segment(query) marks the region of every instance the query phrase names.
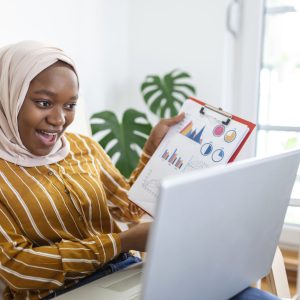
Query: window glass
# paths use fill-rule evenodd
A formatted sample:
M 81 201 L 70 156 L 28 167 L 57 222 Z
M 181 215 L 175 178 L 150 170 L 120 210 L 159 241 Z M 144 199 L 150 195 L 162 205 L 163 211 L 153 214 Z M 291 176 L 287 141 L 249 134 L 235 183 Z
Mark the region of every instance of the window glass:
M 300 39 L 299 35 L 300 21 L 300 14 L 298 11 L 294 12 L 285 12 L 292 11 L 295 7 L 288 9 L 282 7 L 282 12 L 278 11 L 266 15 L 265 28 L 265 34 L 264 49 L 261 76 L 260 105 L 259 124 L 270 125 L 293 126 L 300 126 L 300 120 L 299 116 L 300 106 Z M 284 2 L 274 0 L 270 2 Z M 288 1 L 292 3 L 297 1 Z
M 295 148 L 300 148 L 300 132 L 294 132 L 290 131 L 290 132 L 266 130 L 259 130 L 257 134 L 257 156 L 263 156 L 267 154 L 274 154 L 282 152 L 287 150 L 291 150 Z M 292 198 L 300 199 L 300 169 L 299 167 L 297 179 L 292 193 Z M 300 213 L 299 215 L 299 222 L 300 220 Z
M 280 7 L 285 6 L 295 6 L 297 5 L 297 1 L 293 0 L 267 0 L 267 7 L 282 6 Z
M 262 156 L 300 147 L 300 38 L 299 34 L 300 22 L 300 0 L 267 0 L 266 5 L 264 47 L 262 62 L 260 81 L 260 91 L 258 121 L 257 142 L 257 155 Z M 291 206 L 288 209 L 285 221 L 286 223 L 300 226 L 300 207 Z M 300 172 L 299 170 L 291 197 L 296 204 L 300 206 Z
M 300 132 L 287 131 L 287 132 L 283 131 L 267 130 L 259 130 L 257 136 L 257 156 L 262 156 L 266 154 L 274 154 L 282 152 L 286 150 L 291 150 L 295 148 L 300 148 Z
M 287 224 L 300 226 L 300 217 L 299 219 L 300 213 L 300 207 L 288 207 L 287 214 L 286 213 L 285 223 Z

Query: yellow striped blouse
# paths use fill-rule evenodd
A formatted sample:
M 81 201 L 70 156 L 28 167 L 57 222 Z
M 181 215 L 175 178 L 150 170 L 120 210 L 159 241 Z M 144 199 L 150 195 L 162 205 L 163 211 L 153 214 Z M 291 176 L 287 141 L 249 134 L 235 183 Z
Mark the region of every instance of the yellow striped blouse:
M 58 163 L 37 167 L 22 167 L 0 159 L 0 272 L 1 278 L 7 286 L 4 292 L 4 299 L 41 299 L 55 289 L 72 284 L 96 270 L 120 253 L 120 240 L 117 233 L 121 231 L 114 220 L 137 221 L 144 212 L 127 199 L 127 190 L 150 158 L 142 154 L 139 165 L 127 182 L 112 163 L 110 159 L 97 142 L 88 137 L 68 133 L 66 136 L 70 143 L 70 152 L 66 158 Z

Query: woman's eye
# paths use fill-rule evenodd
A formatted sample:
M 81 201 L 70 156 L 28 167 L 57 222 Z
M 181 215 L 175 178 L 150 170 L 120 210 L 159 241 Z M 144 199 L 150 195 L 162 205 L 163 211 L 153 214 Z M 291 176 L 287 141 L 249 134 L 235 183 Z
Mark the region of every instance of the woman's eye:
M 68 104 L 64 107 L 69 110 L 74 110 L 77 104 L 75 103 L 71 103 L 69 104 Z
M 43 108 L 47 108 L 52 104 L 47 100 L 37 100 L 39 101 L 35 101 L 37 105 Z

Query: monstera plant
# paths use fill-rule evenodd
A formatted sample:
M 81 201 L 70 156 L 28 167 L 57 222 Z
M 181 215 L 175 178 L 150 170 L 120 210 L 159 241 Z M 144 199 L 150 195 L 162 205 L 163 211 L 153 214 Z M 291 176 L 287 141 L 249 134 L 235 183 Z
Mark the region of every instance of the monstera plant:
M 109 131 L 98 141 L 112 159 L 117 155 L 116 167 L 119 169 L 124 176 L 129 177 L 132 171 L 136 166 L 139 159 L 138 148 L 142 149 L 147 138 L 152 128 L 145 114 L 132 109 L 127 109 L 123 115 L 122 122 L 120 122 L 114 113 L 110 111 L 105 111 L 93 114 L 91 118 L 91 126 L 93 135 L 101 131 L 105 132 Z
M 112 111 L 104 111 L 96 113 L 91 116 L 91 123 L 92 133 L 96 138 L 100 136 L 98 140 L 99 143 L 113 160 L 120 171 L 124 176 L 129 177 L 131 173 L 138 163 L 140 150 L 142 149 L 151 131 L 152 127 L 145 113 L 140 112 L 133 109 L 129 109 L 124 112 L 121 122 Z M 173 116 L 177 114 L 184 100 L 190 96 L 195 94 L 195 88 L 186 81 L 190 79 L 190 74 L 178 70 L 174 70 L 161 78 L 156 75 L 148 75 L 141 86 L 141 91 L 145 102 L 153 113 L 162 118 Z
M 177 70 L 173 70 L 172 72 L 168 73 L 162 78 L 156 75 L 151 75 L 147 76 L 145 82 L 141 86 L 141 91 L 143 95 L 144 100 L 152 112 L 156 114 L 157 116 L 162 118 L 170 116 L 175 116 L 178 112 L 184 101 L 190 96 L 195 94 L 195 88 L 190 84 L 185 81 L 191 77 L 188 73 Z

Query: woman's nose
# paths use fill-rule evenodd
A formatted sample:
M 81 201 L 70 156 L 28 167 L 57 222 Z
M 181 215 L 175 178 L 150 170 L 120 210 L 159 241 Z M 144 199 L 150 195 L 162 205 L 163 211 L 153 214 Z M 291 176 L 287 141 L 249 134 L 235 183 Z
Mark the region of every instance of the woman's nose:
M 63 109 L 61 108 L 53 108 L 49 114 L 47 118 L 48 123 L 52 125 L 57 127 L 58 126 L 63 126 L 65 123 L 65 114 Z

